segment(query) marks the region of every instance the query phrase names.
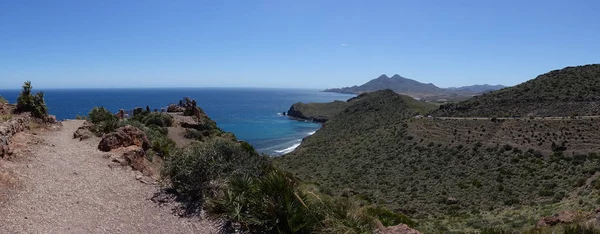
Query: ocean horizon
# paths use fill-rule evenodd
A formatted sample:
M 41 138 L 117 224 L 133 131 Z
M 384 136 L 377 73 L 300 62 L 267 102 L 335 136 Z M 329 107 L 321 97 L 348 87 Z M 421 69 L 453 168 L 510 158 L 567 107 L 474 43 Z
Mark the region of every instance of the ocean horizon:
M 49 109 L 49 113 L 56 116 L 60 120 L 74 119 L 78 116 L 85 116 L 94 106 L 102 106 L 115 113 L 120 109 L 130 110 L 136 107 L 143 107 L 148 106 L 152 109 L 160 109 L 177 102 L 187 96 L 197 101 L 199 107 L 203 109 L 223 130 L 234 133 L 238 139 L 246 141 L 255 147 L 259 152 L 274 156 L 278 156 L 292 151 L 299 146 L 303 138 L 311 135 L 322 126 L 317 123 L 293 120 L 281 114 L 287 112 L 291 105 L 297 102 L 330 102 L 336 100 L 345 101 L 355 95 L 321 92 L 315 89 L 275 88 L 223 88 L 219 87 L 211 88 L 76 88 L 68 89 L 58 88 L 38 89 L 34 88 L 34 92 L 41 91 L 45 93 L 45 100 Z M 16 102 L 20 89 L 0 89 L 0 95 L 12 103 Z

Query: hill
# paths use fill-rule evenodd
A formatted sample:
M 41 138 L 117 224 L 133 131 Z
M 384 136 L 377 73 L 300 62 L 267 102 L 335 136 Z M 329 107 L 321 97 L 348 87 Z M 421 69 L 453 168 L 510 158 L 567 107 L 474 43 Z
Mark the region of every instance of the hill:
M 488 92 L 498 90 L 499 90 L 506 87 L 502 85 L 491 85 L 486 84 L 482 85 L 474 85 L 458 87 L 454 87 L 446 88 L 446 90 L 453 91 L 461 93 L 471 93 L 475 94 Z
M 384 74 L 377 78 L 369 81 L 363 85 L 341 88 L 326 89 L 324 92 L 331 92 L 357 94 L 365 92 L 370 92 L 387 89 L 390 89 L 398 93 L 411 96 L 416 98 L 420 98 L 429 100 L 446 99 L 453 99 L 465 96 L 471 96 L 480 93 L 499 89 L 505 86 L 497 85 L 476 85 L 453 88 L 440 88 L 430 83 L 423 83 L 403 77 L 397 74 L 391 77 Z
M 596 119 L 531 119 L 523 120 L 415 118 L 409 103 L 399 95 L 388 90 L 363 94 L 362 98 L 352 102 L 349 107 L 328 121 L 323 128 L 304 140 L 301 146 L 291 153 L 276 159 L 277 164 L 301 178 L 331 189 L 331 193 L 361 198 L 406 214 L 419 221 L 418 229 L 426 232 L 455 231 L 463 232 L 481 230 L 487 227 L 501 227 L 512 230 L 522 230 L 533 227 L 537 220 L 563 209 L 593 210 L 600 204 L 598 172 L 600 160 L 596 131 L 600 129 L 600 121 Z
M 370 98 L 374 95 L 383 95 L 383 93 L 394 93 L 390 90 L 386 90 L 381 94 L 376 93 L 372 94 L 364 93 L 352 98 L 345 102 L 341 101 L 336 101 L 328 103 L 297 103 L 291 106 L 287 114 L 290 117 L 318 122 L 325 122 L 346 109 L 354 102 L 362 100 L 366 98 Z M 413 114 L 425 114 L 437 108 L 436 105 L 421 101 L 416 100 L 408 96 L 400 95 L 400 99 L 408 105 Z
M 342 111 L 349 106 L 349 102 L 340 101 L 336 101 L 328 103 L 296 103 L 291 106 L 287 113 L 288 116 L 295 118 L 314 121 L 317 122 L 325 122 L 336 114 Z
M 375 79 L 369 81 L 363 85 L 343 88 L 335 89 L 327 89 L 323 92 L 331 92 L 348 93 L 357 94 L 365 92 L 370 92 L 379 90 L 390 89 L 398 93 L 417 97 L 443 93 L 444 90 L 430 83 L 429 84 L 425 84 L 411 79 L 405 78 L 397 74 L 391 77 L 384 74 Z
M 563 69 L 551 71 L 519 85 L 484 94 L 459 103 L 443 105 L 432 115 L 439 116 L 483 116 L 487 117 L 498 116 L 593 116 L 600 115 L 600 64 L 594 64 L 585 66 L 567 67 Z

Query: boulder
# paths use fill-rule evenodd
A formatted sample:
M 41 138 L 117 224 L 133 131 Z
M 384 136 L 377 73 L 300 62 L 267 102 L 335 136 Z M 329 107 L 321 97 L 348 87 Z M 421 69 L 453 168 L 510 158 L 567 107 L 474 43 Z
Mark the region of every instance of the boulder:
M 94 136 L 95 136 L 92 131 L 92 130 L 94 127 L 95 126 L 91 123 L 87 121 L 81 126 L 73 133 L 73 137 L 74 139 L 79 138 L 80 141 L 90 138 Z
M 574 222 L 581 214 L 577 211 L 562 211 L 558 213 L 548 217 L 545 217 L 541 219 L 536 223 L 536 227 L 542 227 L 553 226 L 559 224 L 569 224 Z
M 145 152 L 141 147 L 137 146 L 131 146 L 126 148 L 124 154 L 123 152 L 123 157 L 126 161 L 128 165 L 132 167 L 132 169 L 139 171 L 143 173 L 148 171 L 148 166 L 147 166 L 149 163 L 145 157 Z
M 184 107 L 173 104 L 172 104 L 168 106 L 167 111 L 168 112 L 184 112 L 185 110 L 185 108 Z
M 109 156 L 111 163 L 107 165 L 112 169 L 119 168 L 130 168 L 135 171 L 141 175 L 146 176 L 153 176 L 157 174 L 157 171 L 150 165 L 152 164 L 146 157 L 145 151 L 141 146 L 131 145 L 133 146 L 124 147 L 113 150 Z
M 98 148 L 102 151 L 106 152 L 122 147 L 126 147 L 134 145 L 140 147 L 144 150 L 150 149 L 151 144 L 147 137 L 145 133 L 139 129 L 129 125 L 123 127 L 119 128 L 114 132 L 107 134 L 105 134 L 99 144 Z

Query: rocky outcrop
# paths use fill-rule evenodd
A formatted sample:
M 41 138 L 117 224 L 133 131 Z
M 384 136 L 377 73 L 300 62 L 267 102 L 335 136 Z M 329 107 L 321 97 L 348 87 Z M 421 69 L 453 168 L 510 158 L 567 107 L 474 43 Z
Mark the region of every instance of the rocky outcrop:
M 168 106 L 167 111 L 168 112 L 172 113 L 175 112 L 183 112 L 185 111 L 185 107 L 184 107 L 178 105 L 172 104 Z
M 99 144 L 98 148 L 102 151 L 107 152 L 118 148 L 131 146 L 133 145 L 138 146 L 145 150 L 149 149 L 151 146 L 151 144 L 147 137 L 145 133 L 139 129 L 129 125 L 117 129 L 114 133 L 105 134 Z
M 5 122 L 0 122 L 0 157 L 4 157 L 12 154 L 10 147 L 11 139 L 14 135 L 18 133 L 29 129 L 30 127 L 31 117 L 27 115 L 18 115 L 20 116 L 15 116 L 11 119 Z
M 78 138 L 80 141 L 91 138 L 91 137 L 95 136 L 92 130 L 94 128 L 94 124 L 90 123 L 91 122 L 85 121 L 83 125 L 78 128 L 73 134 L 73 138 L 76 139 Z
M 157 174 L 157 170 L 151 166 L 151 162 L 146 158 L 146 154 L 143 148 L 134 145 L 132 146 L 124 147 L 113 150 L 108 157 L 111 161 L 112 164 L 108 166 L 112 168 L 116 166 L 119 167 L 131 167 L 131 169 L 141 172 L 145 176 L 153 176 Z
M 548 217 L 545 217 L 541 219 L 536 223 L 536 227 L 543 227 L 552 226 L 560 224 L 568 224 L 572 223 L 577 220 L 576 219 L 582 215 L 580 212 L 576 211 L 562 211 L 558 213 Z

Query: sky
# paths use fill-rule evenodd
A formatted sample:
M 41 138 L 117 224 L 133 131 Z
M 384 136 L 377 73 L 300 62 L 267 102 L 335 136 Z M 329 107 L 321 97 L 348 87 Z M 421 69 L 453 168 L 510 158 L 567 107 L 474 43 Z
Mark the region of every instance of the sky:
M 477 0 L 351 1 L 305 0 L 242 1 L 164 0 L 71 0 L 36 1 L 26 0 L 0 0 L 0 89 L 18 89 L 26 79 L 39 88 L 112 88 L 135 87 L 232 87 L 329 88 L 359 85 L 382 74 L 394 74 L 443 87 L 483 84 L 515 85 L 554 69 L 600 62 L 600 0 L 486 1 Z

